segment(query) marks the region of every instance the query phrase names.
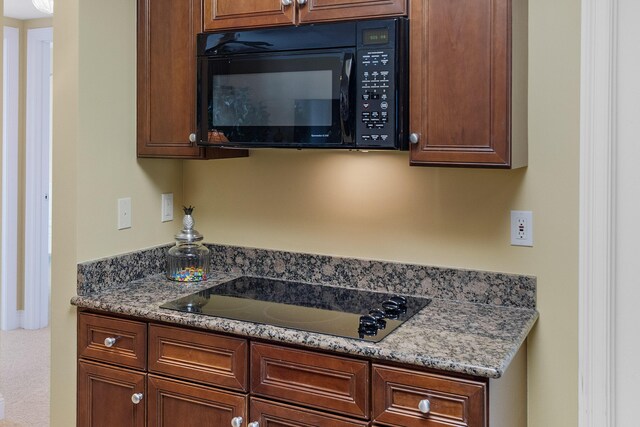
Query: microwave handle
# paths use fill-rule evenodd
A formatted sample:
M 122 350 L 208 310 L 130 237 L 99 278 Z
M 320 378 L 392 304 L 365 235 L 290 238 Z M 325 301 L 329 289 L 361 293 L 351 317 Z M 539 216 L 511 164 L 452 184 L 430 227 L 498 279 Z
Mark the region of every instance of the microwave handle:
M 351 74 L 354 60 L 354 55 L 351 53 L 345 53 L 342 63 L 342 68 L 340 90 L 340 114 L 342 134 L 346 140 L 348 136 L 352 138 L 349 122 L 350 110 L 351 110 L 350 99 Z

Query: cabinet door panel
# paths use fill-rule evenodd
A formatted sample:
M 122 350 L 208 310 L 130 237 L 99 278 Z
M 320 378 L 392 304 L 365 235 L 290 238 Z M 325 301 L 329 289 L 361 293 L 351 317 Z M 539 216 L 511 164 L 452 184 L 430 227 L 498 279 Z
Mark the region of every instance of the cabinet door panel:
M 187 427 L 218 426 L 230 426 L 232 418 L 240 416 L 246 419 L 246 396 L 220 391 L 209 387 L 199 386 L 183 382 L 165 379 L 149 375 L 148 380 L 148 427 L 174 426 Z
M 252 397 L 250 407 L 250 419 L 252 422 L 257 421 L 261 427 L 367 427 L 369 423 L 361 421 L 356 421 L 311 410 L 292 406 L 280 403 L 270 402 Z
M 247 391 L 247 358 L 248 348 L 246 340 L 214 334 L 152 324 L 149 328 L 149 371 L 204 383 L 243 391 Z
M 114 367 L 89 362 L 79 361 L 78 366 L 78 414 L 77 427 L 145 427 L 145 407 L 144 400 L 146 396 L 145 383 L 145 374 Z M 134 393 L 143 393 L 143 400 L 138 404 L 134 404 L 131 399 Z
M 486 427 L 487 383 L 453 378 L 411 370 L 374 365 L 372 377 L 373 418 L 375 422 L 393 426 L 414 427 L 443 427 L 448 426 L 471 427 Z M 429 410 L 426 414 L 419 411 L 419 403 L 424 400 L 429 400 Z
M 295 20 L 296 0 L 293 1 L 291 5 L 284 6 L 281 0 L 204 0 L 204 28 L 208 31 L 212 31 L 229 28 L 232 29 L 279 25 L 293 24 Z
M 196 158 L 204 155 L 204 149 L 189 141 L 189 135 L 195 132 L 196 48 L 196 34 L 202 30 L 201 5 L 200 0 L 138 0 L 138 68 L 137 72 L 138 114 L 138 156 L 153 157 L 171 156 L 175 157 Z
M 86 313 L 80 313 L 78 317 L 78 356 L 138 369 L 145 369 L 147 357 L 147 327 L 146 323 Z M 116 341 L 109 347 L 104 343 L 107 338 L 112 338 Z
M 369 366 L 367 362 L 331 355 L 264 344 L 251 343 L 251 391 L 258 395 L 276 398 L 342 414 L 362 418 L 369 418 Z
M 410 76 L 411 80 L 410 131 L 420 134 L 420 142 L 411 147 L 411 164 L 510 166 L 511 118 L 511 29 L 510 0 L 425 0 L 411 2 L 411 19 Z
M 407 11 L 407 0 L 308 0 L 306 4 L 299 6 L 299 20 L 301 23 L 325 21 L 330 21 L 391 16 L 405 15 Z

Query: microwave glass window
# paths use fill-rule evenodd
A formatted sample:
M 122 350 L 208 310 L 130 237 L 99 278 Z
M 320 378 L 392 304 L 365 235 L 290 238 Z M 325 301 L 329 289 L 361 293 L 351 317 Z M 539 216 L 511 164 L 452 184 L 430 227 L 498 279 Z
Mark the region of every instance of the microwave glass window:
M 313 70 L 309 71 L 274 72 L 213 75 L 212 87 L 213 91 L 211 124 L 213 128 L 242 126 L 246 127 L 277 126 L 331 126 L 333 114 L 333 74 L 331 70 Z

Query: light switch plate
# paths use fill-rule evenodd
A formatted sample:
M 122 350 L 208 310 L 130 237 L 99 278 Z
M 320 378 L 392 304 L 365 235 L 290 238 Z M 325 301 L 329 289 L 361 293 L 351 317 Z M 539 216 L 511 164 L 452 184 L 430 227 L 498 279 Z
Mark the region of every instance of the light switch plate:
M 161 221 L 164 222 L 173 221 L 173 193 L 165 193 L 161 195 Z
M 118 230 L 124 229 L 131 228 L 132 220 L 131 216 L 132 214 L 132 209 L 131 198 L 122 198 L 118 200 Z

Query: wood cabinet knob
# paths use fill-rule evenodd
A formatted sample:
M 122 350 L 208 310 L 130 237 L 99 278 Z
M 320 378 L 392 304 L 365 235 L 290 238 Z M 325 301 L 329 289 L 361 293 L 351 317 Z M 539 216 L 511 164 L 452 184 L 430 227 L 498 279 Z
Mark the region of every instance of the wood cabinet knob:
M 231 421 L 231 427 L 242 427 L 243 419 L 242 417 L 234 417 Z M 283 4 L 284 2 L 284 0 L 283 0 Z
M 286 6 L 290 6 L 292 4 L 292 0 L 281 0 L 281 4 L 286 7 Z
M 411 144 L 417 144 L 420 140 L 420 134 L 418 133 L 411 133 L 409 137 L 409 140 Z

